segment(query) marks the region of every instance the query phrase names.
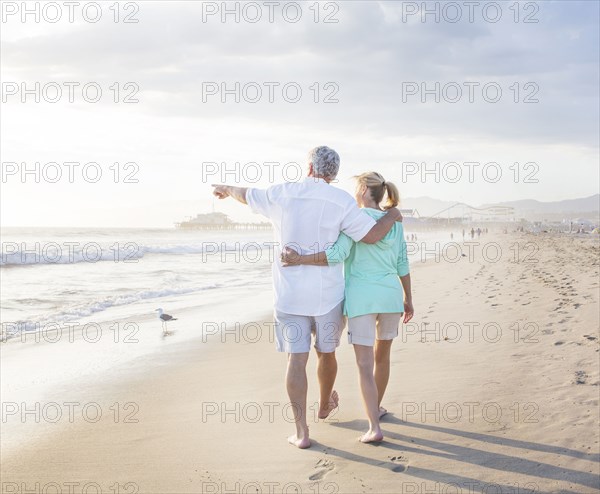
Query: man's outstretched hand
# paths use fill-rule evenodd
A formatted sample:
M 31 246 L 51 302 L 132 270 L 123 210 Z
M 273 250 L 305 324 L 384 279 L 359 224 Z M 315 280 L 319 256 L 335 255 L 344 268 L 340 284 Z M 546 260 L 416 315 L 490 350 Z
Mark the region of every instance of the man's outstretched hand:
M 213 195 L 220 199 L 224 199 L 228 197 L 231 197 L 236 200 L 243 204 L 247 204 L 246 196 L 248 189 L 239 187 L 220 184 L 211 184 L 214 188 Z
M 224 199 L 230 196 L 229 187 L 230 186 L 218 184 L 213 184 L 210 186 L 214 187 L 213 194 L 215 196 L 220 199 Z

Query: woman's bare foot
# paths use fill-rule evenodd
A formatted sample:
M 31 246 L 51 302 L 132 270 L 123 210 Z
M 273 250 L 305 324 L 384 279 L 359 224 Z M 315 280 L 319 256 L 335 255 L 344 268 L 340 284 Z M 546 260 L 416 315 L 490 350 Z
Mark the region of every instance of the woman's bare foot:
M 383 433 L 380 431 L 382 430 L 376 431 L 369 430 L 368 432 L 363 435 L 359 437 L 359 441 L 363 443 L 367 443 L 380 442 L 383 440 Z
M 388 412 L 386 408 L 380 406 L 379 409 L 379 417 L 380 419 L 386 415 L 388 414 Z
M 332 411 L 338 407 L 339 400 L 339 396 L 337 391 L 333 390 L 330 397 L 329 401 L 324 407 L 322 403 L 318 412 L 318 416 L 320 419 L 324 419 L 328 417 Z
M 301 449 L 306 449 L 310 447 L 311 445 L 308 435 L 304 436 L 305 437 L 300 438 L 296 435 L 293 435 L 288 437 L 288 442 L 293 445 Z

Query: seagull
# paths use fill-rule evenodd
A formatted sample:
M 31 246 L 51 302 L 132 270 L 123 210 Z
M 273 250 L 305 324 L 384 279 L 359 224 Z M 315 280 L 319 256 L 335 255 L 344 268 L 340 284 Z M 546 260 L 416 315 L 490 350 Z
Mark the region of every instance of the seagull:
M 161 320 L 163 328 L 163 335 L 169 334 L 168 333 L 167 328 L 167 321 L 173 321 L 178 319 L 168 314 L 164 313 L 162 308 L 159 308 L 155 310 L 159 313 L 158 315 L 160 320 Z

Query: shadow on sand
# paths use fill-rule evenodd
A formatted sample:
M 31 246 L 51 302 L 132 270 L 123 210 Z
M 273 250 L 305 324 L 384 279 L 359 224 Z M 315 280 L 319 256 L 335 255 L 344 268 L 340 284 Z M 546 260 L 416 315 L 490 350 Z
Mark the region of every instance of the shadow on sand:
M 327 454 L 396 472 L 404 472 L 408 476 L 436 483 L 454 484 L 467 492 L 479 492 L 487 485 L 494 492 L 522 494 L 529 493 L 544 494 L 535 482 L 504 484 L 488 483 L 484 481 L 453 474 L 420 468 L 411 464 L 403 454 L 412 453 L 435 456 L 441 459 L 464 462 L 490 469 L 565 482 L 586 487 L 587 491 L 576 490 L 576 492 L 600 492 L 600 475 L 592 473 L 579 471 L 524 458 L 490 451 L 486 448 L 486 443 L 532 451 L 536 451 L 587 460 L 597 463 L 600 459 L 600 455 L 587 453 L 571 449 L 479 433 L 469 432 L 435 425 L 404 422 L 389 413 L 382 421 L 385 440 L 377 445 L 365 445 L 365 447 L 378 448 L 387 453 L 387 460 L 378 460 L 320 444 L 326 450 Z M 480 449 L 458 445 L 454 442 L 443 442 L 412 436 L 390 431 L 391 424 L 413 429 L 411 433 L 420 430 L 452 435 L 483 443 Z M 364 419 L 354 421 L 331 423 L 332 426 L 344 428 L 359 432 L 365 431 L 366 425 Z M 415 489 L 418 483 L 402 481 L 402 484 L 414 484 L 406 489 L 402 488 L 399 492 L 423 492 Z M 560 494 L 574 491 L 552 490 L 552 494 Z M 392 441 L 403 441 L 398 444 Z

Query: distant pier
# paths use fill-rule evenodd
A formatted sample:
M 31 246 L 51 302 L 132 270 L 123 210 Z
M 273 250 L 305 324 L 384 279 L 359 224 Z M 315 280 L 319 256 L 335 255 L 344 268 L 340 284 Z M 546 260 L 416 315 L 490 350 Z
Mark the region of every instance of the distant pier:
M 237 223 L 233 222 L 225 225 L 207 224 L 195 224 L 191 225 L 186 222 L 175 223 L 175 227 L 179 229 L 192 230 L 267 230 L 272 229 L 271 223 Z
M 211 212 L 213 213 L 199 214 L 194 218 L 190 218 L 185 221 L 175 223 L 175 227 L 179 229 L 190 230 L 268 230 L 272 228 L 272 224 L 268 222 L 254 223 L 239 223 L 230 220 L 228 216 L 223 213 L 217 212 Z

